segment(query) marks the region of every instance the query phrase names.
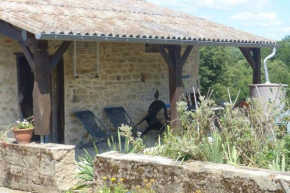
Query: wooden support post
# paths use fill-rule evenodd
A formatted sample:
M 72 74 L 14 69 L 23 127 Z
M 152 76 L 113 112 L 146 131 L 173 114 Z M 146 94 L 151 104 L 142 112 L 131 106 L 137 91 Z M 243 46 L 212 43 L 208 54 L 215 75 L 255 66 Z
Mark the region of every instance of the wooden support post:
M 251 66 L 253 70 L 253 84 L 261 84 L 261 49 L 259 48 L 240 48 L 241 51 L 244 56 L 248 62 Z
M 159 45 L 158 47 L 160 53 L 167 64 L 169 69 L 169 91 L 170 99 L 171 121 L 171 125 L 173 128 L 177 128 L 181 125 L 178 119 L 178 115 L 176 107 L 176 103 L 181 100 L 180 99 L 183 93 L 182 82 L 182 69 L 193 47 L 194 46 L 187 46 L 187 47 L 183 55 L 181 57 L 181 46 L 179 45 L 173 45 L 167 46 Z M 166 48 L 168 49 L 168 53 L 166 52 Z
M 59 48 L 53 56 L 51 60 L 49 60 L 48 47 L 48 40 L 36 40 L 33 46 L 34 50 L 34 79 L 33 100 L 33 104 L 35 133 L 37 135 L 45 135 L 50 134 L 51 118 L 52 107 L 51 98 L 52 89 L 51 84 L 52 73 L 53 69 L 61 59 L 63 55 L 68 48 L 71 42 L 65 41 L 61 44 Z
M 34 63 L 35 67 L 34 76 L 33 102 L 34 121 L 34 125 L 35 129 L 34 131 L 36 135 L 46 135 L 50 133 L 51 105 L 51 74 L 49 68 L 48 41 L 44 40 L 36 41 L 34 45 Z
M 253 51 L 253 57 L 255 61 L 256 65 L 256 67 L 254 71 L 253 72 L 253 83 L 256 84 L 261 84 L 261 49 L 259 48 L 255 48 Z
M 0 20 L 0 33 L 18 42 L 19 43 L 28 62 L 31 68 L 34 72 L 33 104 L 34 124 L 34 133 L 37 135 L 46 135 L 50 133 L 51 115 L 51 76 L 53 69 L 62 58 L 63 55 L 66 51 L 71 43 L 72 42 L 66 41 L 62 42 L 59 48 L 53 56 L 51 60 L 49 60 L 48 45 L 48 40 L 36 40 L 33 34 L 29 33 L 26 33 L 26 31 L 21 31 L 15 28 L 8 23 Z M 29 47 L 29 46 L 33 46 L 33 54 Z M 29 38 L 26 37 L 29 36 Z

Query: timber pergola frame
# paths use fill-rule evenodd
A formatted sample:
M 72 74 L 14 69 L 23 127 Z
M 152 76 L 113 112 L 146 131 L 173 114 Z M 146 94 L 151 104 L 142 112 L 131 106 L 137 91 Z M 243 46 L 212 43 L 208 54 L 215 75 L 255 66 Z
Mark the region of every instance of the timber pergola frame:
M 35 125 L 35 134 L 43 136 L 50 133 L 51 107 L 51 75 L 52 71 L 68 48 L 72 41 L 90 41 L 113 42 L 148 43 L 157 44 L 161 55 L 168 66 L 169 72 L 169 89 L 171 112 L 171 120 L 173 128 L 178 126 L 178 119 L 176 107 L 176 104 L 180 99 L 182 95 L 182 70 L 185 63 L 192 50 L 195 45 L 224 46 L 238 47 L 252 68 L 253 72 L 253 84 L 261 84 L 261 47 L 279 47 L 280 45 L 257 43 L 256 44 L 243 42 L 222 42 L 190 41 L 177 39 L 175 40 L 160 40 L 135 38 L 113 37 L 98 37 L 82 36 L 59 34 L 60 35 L 44 34 L 31 34 L 17 29 L 10 24 L 0 20 L 0 33 L 18 42 L 21 47 L 26 58 L 30 66 L 34 73 L 33 106 Z M 49 57 L 48 50 L 48 40 L 55 40 L 62 41 L 62 43 L 52 57 Z M 181 53 L 182 44 L 186 46 L 184 53 Z
M 28 34 L 24 31 L 21 31 L 15 28 L 10 24 L 0 20 L 0 33 L 18 42 L 34 74 L 33 102 L 34 122 L 34 134 L 42 136 L 50 134 L 51 118 L 51 88 L 51 75 L 54 68 L 61 59 L 63 55 L 66 51 L 71 43 L 71 41 L 63 41 L 62 43 L 55 53 L 50 58 L 48 51 L 48 40 L 37 40 L 33 34 Z

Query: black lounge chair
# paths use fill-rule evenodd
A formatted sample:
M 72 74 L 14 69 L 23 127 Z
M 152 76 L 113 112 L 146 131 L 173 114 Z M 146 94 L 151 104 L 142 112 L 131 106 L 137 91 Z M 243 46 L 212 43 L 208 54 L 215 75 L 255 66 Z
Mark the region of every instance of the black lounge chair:
M 133 136 L 137 136 L 138 129 L 136 125 L 134 123 L 129 115 L 125 110 L 123 107 L 108 107 L 104 109 L 106 114 L 114 128 L 117 133 L 119 128 L 122 124 L 132 127 L 132 132 Z
M 81 111 L 75 112 L 76 117 L 78 118 L 83 125 L 84 126 L 82 134 L 82 146 L 79 148 L 90 147 L 88 146 L 93 146 L 93 143 L 90 143 L 84 144 L 84 129 L 86 129 L 88 133 L 96 139 L 96 143 L 103 141 L 112 136 L 110 130 L 105 127 L 104 125 L 91 111 L 87 110 L 85 111 Z
M 151 104 L 148 111 L 148 115 L 141 120 L 137 125 L 141 124 L 144 121 L 146 121 L 148 126 L 147 127 L 143 132 L 141 136 L 142 136 L 146 135 L 149 131 L 153 130 L 157 130 L 160 131 L 159 135 L 164 131 L 169 120 L 168 113 L 167 115 L 167 110 L 166 106 L 164 102 L 159 100 L 157 100 L 152 103 Z M 157 116 L 158 114 L 161 110 L 163 110 L 164 116 L 165 121 L 162 122 L 162 121 L 157 118 Z

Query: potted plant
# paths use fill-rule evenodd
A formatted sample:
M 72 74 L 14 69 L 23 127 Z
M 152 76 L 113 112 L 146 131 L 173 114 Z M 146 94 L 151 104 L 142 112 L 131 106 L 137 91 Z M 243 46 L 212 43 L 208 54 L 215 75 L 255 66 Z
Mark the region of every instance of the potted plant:
M 18 144 L 25 144 L 30 143 L 32 136 L 34 127 L 33 124 L 33 117 L 31 117 L 26 119 L 25 119 L 21 121 L 20 120 L 16 121 L 16 125 L 12 128 L 12 130 L 14 134 L 14 136 Z

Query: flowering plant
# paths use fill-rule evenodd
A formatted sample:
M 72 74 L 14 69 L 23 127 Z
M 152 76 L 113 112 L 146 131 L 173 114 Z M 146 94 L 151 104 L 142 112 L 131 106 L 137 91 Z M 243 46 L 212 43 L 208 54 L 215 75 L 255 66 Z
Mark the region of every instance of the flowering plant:
M 21 120 L 17 120 L 16 122 L 16 126 L 15 127 L 19 129 L 26 129 L 31 128 L 33 127 L 33 123 L 34 121 L 33 117 L 29 117 L 29 118 Z

